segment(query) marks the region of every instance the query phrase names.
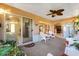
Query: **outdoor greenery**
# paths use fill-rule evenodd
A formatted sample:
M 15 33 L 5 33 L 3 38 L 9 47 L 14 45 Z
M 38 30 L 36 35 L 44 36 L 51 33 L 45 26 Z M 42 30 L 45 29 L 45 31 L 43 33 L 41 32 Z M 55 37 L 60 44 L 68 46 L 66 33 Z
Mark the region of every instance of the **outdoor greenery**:
M 79 16 L 77 16 L 77 20 L 78 20 L 76 23 L 77 26 L 79 26 Z
M 1 42 L 0 47 L 0 56 L 24 56 L 25 55 L 21 49 L 19 49 L 21 48 L 16 45 L 16 41 L 12 40 L 2 41 L 1 39 L 0 44 Z
M 71 46 L 75 46 L 79 51 L 79 43 L 75 42 L 72 44 L 71 45 Z
M 78 21 L 74 22 L 74 24 L 76 29 L 74 30 L 79 31 L 79 16 L 77 16 L 76 19 Z

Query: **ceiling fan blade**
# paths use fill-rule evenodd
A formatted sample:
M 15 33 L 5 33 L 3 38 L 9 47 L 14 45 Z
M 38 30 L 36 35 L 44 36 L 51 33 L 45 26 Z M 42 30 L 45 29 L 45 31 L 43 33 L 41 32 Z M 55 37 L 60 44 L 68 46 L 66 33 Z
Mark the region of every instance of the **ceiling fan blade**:
M 63 9 L 60 9 L 56 11 L 60 12 L 63 12 L 65 10 Z
M 53 10 L 48 10 L 51 12 L 53 12 Z
M 60 16 L 64 14 L 60 12 L 61 13 L 58 13 L 56 14 Z
M 49 14 L 46 15 L 48 16 L 49 15 L 53 15 L 51 13 Z

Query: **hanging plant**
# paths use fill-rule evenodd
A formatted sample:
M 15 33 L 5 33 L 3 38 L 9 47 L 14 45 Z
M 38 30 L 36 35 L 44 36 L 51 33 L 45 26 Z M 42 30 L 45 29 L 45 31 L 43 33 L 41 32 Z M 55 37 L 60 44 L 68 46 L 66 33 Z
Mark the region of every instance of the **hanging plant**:
M 74 23 L 75 27 L 78 32 L 79 28 L 79 14 L 76 18 L 75 22 Z

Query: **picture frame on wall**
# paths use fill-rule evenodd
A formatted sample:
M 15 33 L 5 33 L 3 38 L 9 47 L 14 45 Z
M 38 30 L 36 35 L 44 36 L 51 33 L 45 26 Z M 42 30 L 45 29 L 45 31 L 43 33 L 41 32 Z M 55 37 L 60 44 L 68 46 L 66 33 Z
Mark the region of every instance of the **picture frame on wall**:
M 61 25 L 55 25 L 55 31 L 57 34 L 61 34 L 62 32 L 62 30 Z

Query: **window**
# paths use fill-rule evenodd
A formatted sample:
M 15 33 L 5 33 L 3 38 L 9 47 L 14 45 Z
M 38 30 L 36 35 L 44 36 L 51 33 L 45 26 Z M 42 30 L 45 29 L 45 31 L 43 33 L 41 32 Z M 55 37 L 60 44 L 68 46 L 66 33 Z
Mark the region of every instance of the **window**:
M 11 33 L 14 33 L 15 31 L 15 24 L 12 23 L 11 26 Z

